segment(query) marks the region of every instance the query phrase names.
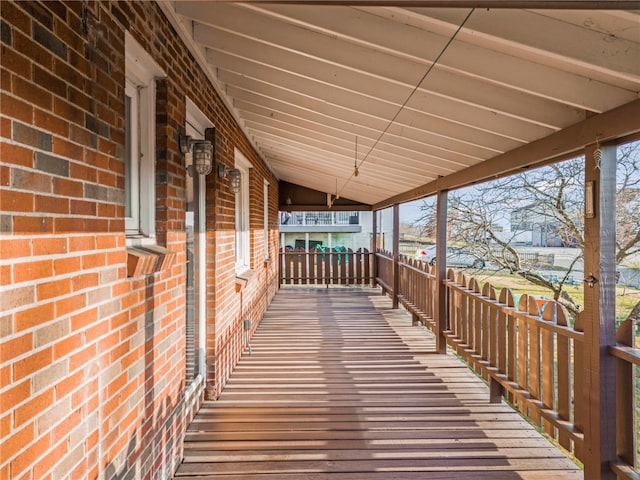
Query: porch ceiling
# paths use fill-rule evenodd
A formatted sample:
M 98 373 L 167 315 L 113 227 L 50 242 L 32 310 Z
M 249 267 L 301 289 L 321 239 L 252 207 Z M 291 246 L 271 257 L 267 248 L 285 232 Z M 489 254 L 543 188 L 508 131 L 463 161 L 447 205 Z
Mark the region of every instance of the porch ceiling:
M 640 10 L 534 10 L 321 5 L 182 1 L 171 4 L 184 36 L 189 36 L 252 143 L 281 180 L 373 205 L 548 136 L 595 115 L 638 99 L 640 90 Z M 359 164 L 359 176 L 354 176 L 354 160 Z

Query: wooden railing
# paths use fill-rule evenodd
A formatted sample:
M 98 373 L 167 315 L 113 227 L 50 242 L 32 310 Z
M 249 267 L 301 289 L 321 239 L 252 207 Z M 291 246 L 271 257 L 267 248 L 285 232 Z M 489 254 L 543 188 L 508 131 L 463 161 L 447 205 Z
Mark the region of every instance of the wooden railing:
M 389 252 L 381 249 L 377 249 L 375 254 L 377 271 L 376 282 L 379 285 L 388 293 L 392 292 L 393 288 L 393 261 L 392 254 Z
M 586 413 L 582 377 L 573 375 L 573 370 L 582 371 L 584 335 L 579 324 L 570 327 L 568 314 L 558 302 L 522 295 L 516 305 L 514 294 L 508 289 L 497 291 L 489 282 L 481 286 L 477 280 L 449 270 L 447 274 L 447 344 L 490 384 L 491 401 L 500 401 L 502 395 L 535 424 L 581 459 L 584 439 L 582 428 Z M 436 278 L 435 267 L 400 255 L 398 266 L 400 276 L 398 298 L 417 320 L 434 330 Z M 392 286 L 391 274 L 393 262 L 390 252 L 378 252 L 378 279 Z
M 414 315 L 414 323 L 417 322 L 427 325 L 433 330 L 435 329 L 434 319 L 435 303 L 435 283 L 436 279 L 434 271 L 435 267 L 424 262 L 408 258 L 403 256 L 399 264 L 399 301 Z
M 611 464 L 610 467 L 619 479 L 640 479 L 637 468 L 637 437 L 636 400 L 636 381 L 640 360 L 640 350 L 635 345 L 635 339 L 637 326 L 635 320 L 630 317 L 621 324 L 616 333 L 617 345 L 609 348 L 609 352 L 616 358 L 616 450 L 619 460 Z
M 516 305 L 513 293 L 505 288 L 498 292 L 489 282 L 481 286 L 477 280 L 449 270 L 447 275 L 448 301 L 448 344 L 479 374 L 489 382 L 491 400 L 497 402 L 504 396 L 537 426 L 542 428 L 563 447 L 582 460 L 584 437 L 582 427 L 585 421 L 586 407 L 581 374 L 573 376 L 573 371 L 583 372 L 584 335 L 578 322 L 573 327 L 569 325 L 569 316 L 563 306 L 553 300 L 542 300 L 523 294 Z
M 447 289 L 447 314 L 445 335 L 449 346 L 490 384 L 490 401 L 499 402 L 504 397 L 532 422 L 580 460 L 584 457 L 584 427 L 588 419 L 588 408 L 583 375 L 573 373 L 585 371 L 587 362 L 581 315 L 572 326 L 567 311 L 558 302 L 523 294 L 516 303 L 513 291 L 505 288 L 499 291 L 489 283 L 481 284 L 474 278 L 467 279 L 462 273 L 449 270 L 444 283 Z M 609 465 L 618 479 L 640 479 L 637 465 L 636 381 L 640 365 L 640 351 L 635 344 L 637 325 L 630 317 L 617 330 L 617 345 L 608 348 L 616 363 L 616 451 L 619 459 Z M 397 297 L 417 321 L 435 330 L 435 298 L 437 277 L 435 267 L 401 255 L 397 264 L 399 279 Z M 379 250 L 376 254 L 378 273 L 376 280 L 392 296 L 394 258 L 391 253 Z
M 323 251 L 316 250 L 308 251 L 301 249 L 290 250 L 280 249 L 280 284 L 307 285 L 364 285 L 371 282 L 371 253 L 365 249 L 360 249 L 355 252 L 351 249 L 343 250 L 328 249 Z

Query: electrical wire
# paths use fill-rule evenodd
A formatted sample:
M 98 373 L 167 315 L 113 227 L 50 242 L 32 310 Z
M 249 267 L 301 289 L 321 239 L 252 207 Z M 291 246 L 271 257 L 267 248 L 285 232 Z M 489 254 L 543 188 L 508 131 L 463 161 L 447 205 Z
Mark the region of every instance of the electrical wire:
M 472 8 L 457 28 L 453 35 L 452 35 L 420 79 L 411 92 L 385 127 L 369 150 L 359 163 L 356 163 L 354 171 L 351 175 L 345 182 L 340 190 L 336 192 L 336 196 L 339 196 L 347 185 L 355 175 L 355 174 L 373 151 L 391 126 L 405 107 L 421 86 L 431 72 L 438 63 L 441 58 L 467 22 L 475 10 L 475 8 Z

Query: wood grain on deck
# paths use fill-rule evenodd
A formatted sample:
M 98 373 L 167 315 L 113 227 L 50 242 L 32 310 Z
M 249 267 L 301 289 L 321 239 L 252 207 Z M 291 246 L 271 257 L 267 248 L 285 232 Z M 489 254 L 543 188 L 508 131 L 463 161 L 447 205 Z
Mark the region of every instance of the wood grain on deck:
M 284 289 L 279 292 L 251 342 L 252 354 L 246 352 L 218 401 L 205 403 L 186 433 L 184 459 L 174 478 L 285 480 L 292 479 L 379 480 L 432 479 L 455 480 L 583 480 L 582 471 L 505 404 L 488 404 L 489 392 L 485 384 L 452 355 L 434 355 L 434 339 L 424 328 L 411 326 L 411 317 L 401 310 L 392 310 L 390 300 L 371 289 Z

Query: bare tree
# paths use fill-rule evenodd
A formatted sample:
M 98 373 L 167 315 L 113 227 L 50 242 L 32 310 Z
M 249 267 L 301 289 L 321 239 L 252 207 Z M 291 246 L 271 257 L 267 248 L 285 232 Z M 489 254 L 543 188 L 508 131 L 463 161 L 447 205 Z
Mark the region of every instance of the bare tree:
M 539 245 L 547 245 L 552 239 L 557 246 L 577 247 L 581 253 L 584 247 L 583 224 L 584 192 L 584 159 L 577 158 L 454 192 L 449 194 L 449 239 L 495 265 L 549 290 L 551 295 L 575 315 L 581 308 L 565 289 L 568 282 L 573 279 L 573 271 L 582 258 L 582 253 L 573 259 L 568 267 L 553 277 L 541 274 L 535 262 L 525 257 L 518 247 L 525 232 L 537 232 Z M 640 143 L 620 146 L 618 158 L 618 206 L 617 263 L 640 253 Z M 434 207 L 431 202 L 424 202 L 421 208 L 422 215 L 415 223 L 422 225 L 433 225 L 435 217 Z M 509 225 L 509 231 L 504 231 L 504 225 Z

